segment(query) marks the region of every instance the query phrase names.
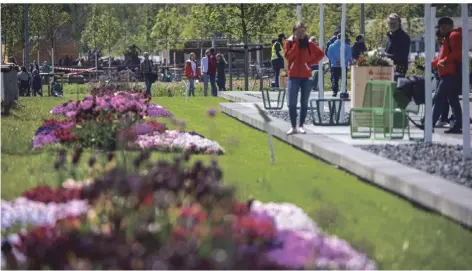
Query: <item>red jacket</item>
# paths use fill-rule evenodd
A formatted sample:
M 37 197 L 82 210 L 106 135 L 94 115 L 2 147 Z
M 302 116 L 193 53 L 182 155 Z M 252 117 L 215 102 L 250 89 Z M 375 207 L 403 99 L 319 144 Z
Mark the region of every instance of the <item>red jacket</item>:
M 308 47 L 304 48 L 299 48 L 299 41 L 297 40 L 293 41 L 293 35 L 287 39 L 284 48 L 284 54 L 288 62 L 288 76 L 294 78 L 312 78 L 312 72 L 311 65 L 317 65 L 321 59 L 322 60 L 325 55 L 322 49 L 321 49 L 313 42 L 309 40 Z
M 213 54 L 211 54 L 208 58 L 208 72 L 206 72 L 210 75 L 216 75 L 217 67 L 217 60 L 215 55 Z
M 457 64 L 462 62 L 462 28 L 457 28 L 452 31 L 449 35 L 449 37 L 445 38 L 440 50 L 439 56 L 432 61 L 432 66 L 437 69 L 440 76 L 451 75 L 455 75 L 456 73 L 462 71 L 456 71 Z M 438 64 L 441 59 L 445 61 L 444 67 L 439 67 Z
M 199 78 L 201 76 L 200 73 L 198 65 L 196 65 L 196 68 L 195 74 L 193 74 L 193 70 L 192 68 L 191 61 L 190 59 L 186 61 L 185 70 L 184 68 L 185 77 L 188 79 L 195 78 Z M 196 62 L 194 63 L 196 64 Z

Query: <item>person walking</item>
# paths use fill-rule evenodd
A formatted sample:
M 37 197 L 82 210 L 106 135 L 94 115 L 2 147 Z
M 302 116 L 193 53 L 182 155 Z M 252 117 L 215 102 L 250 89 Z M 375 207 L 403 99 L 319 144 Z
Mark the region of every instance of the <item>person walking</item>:
M 385 52 L 381 55 L 387 57 L 391 59 L 395 66 L 395 81 L 401 77 L 405 77 L 408 69 L 409 56 L 410 48 L 410 37 L 402 28 L 400 15 L 394 13 L 389 16 L 388 21 L 388 25 L 390 30 L 387 34 L 387 42 Z
M 30 85 L 30 76 L 28 72 L 27 73 L 27 69 L 24 65 L 23 67 L 22 65 L 21 70 L 17 75 L 19 87 L 19 92 L 20 96 L 30 96 L 30 91 L 29 93 Z
M 210 53 L 208 57 L 208 74 L 210 82 L 211 89 L 211 93 L 213 97 L 216 97 L 217 95 L 216 76 L 217 68 L 217 60 L 215 54 L 215 50 L 214 48 L 210 48 L 209 51 Z
M 336 97 L 339 90 L 339 81 L 341 78 L 342 72 L 342 68 L 346 69 L 346 75 L 347 73 L 349 64 L 351 60 L 352 54 L 352 50 L 348 43 L 348 39 L 349 38 L 345 37 L 345 49 L 344 53 L 345 59 L 345 66 L 341 68 L 341 34 L 339 34 L 337 40 L 329 47 L 327 56 L 331 64 L 332 82 L 331 80 L 332 85 L 333 97 Z M 346 84 L 347 86 L 347 79 Z
M 201 60 L 201 70 L 203 79 L 204 87 L 204 95 L 205 97 L 208 96 L 208 79 L 209 81 L 208 74 L 208 62 L 209 50 L 207 50 L 205 51 L 205 55 Z
M 339 30 L 341 29 L 336 29 L 333 34 L 333 36 L 331 36 L 326 45 L 325 51 L 325 55 L 327 56 L 329 47 L 337 40 L 337 38 L 341 31 Z M 333 76 L 334 76 L 330 68 L 330 79 L 331 83 L 333 80 Z M 331 67 L 331 63 L 329 63 L 329 67 Z
M 274 41 L 272 46 L 271 63 L 273 68 L 274 74 L 274 80 L 272 84 L 272 88 L 273 87 L 279 88 L 279 82 L 280 70 L 284 68 L 284 64 L 283 47 L 282 45 L 286 38 L 284 34 L 283 33 L 278 35 L 278 38 Z
M 448 100 L 449 104 L 452 109 L 455 119 L 451 128 L 444 133 L 453 134 L 462 134 L 462 109 L 459 100 L 459 95 L 461 87 L 462 71 L 462 28 L 454 28 L 453 20 L 448 17 L 439 18 L 437 27 L 440 33 L 444 38 L 443 43 L 441 46 L 439 56 L 432 61 L 433 68 L 437 69 L 440 79 L 438 90 L 437 90 L 433 99 L 434 106 L 433 109 L 433 123 L 436 124 L 443 113 L 444 99 Z
M 357 61 L 358 58 L 367 51 L 367 48 L 365 42 L 364 36 L 361 34 L 360 34 L 356 36 L 356 41 L 352 47 L 352 59 L 356 61 Z
M 146 52 L 142 55 L 144 55 L 144 59 L 141 63 L 140 66 L 140 70 L 143 75 L 145 81 L 146 87 L 146 95 L 151 96 L 151 89 L 152 85 L 156 80 L 155 75 L 152 73 L 153 69 L 153 64 L 152 60 L 149 59 L 149 54 L 150 53 Z
M 290 121 L 292 127 L 288 130 L 287 135 L 298 133 L 305 134 L 306 132 L 303 128 L 307 114 L 308 108 L 308 102 L 311 91 L 312 84 L 310 79 L 312 75 L 311 66 L 318 64 L 320 60 L 324 57 L 324 52 L 313 42 L 309 40 L 306 34 L 306 27 L 304 23 L 300 21 L 292 27 L 293 35 L 286 40 L 284 47 L 284 54 L 288 62 L 288 102 Z M 300 116 L 298 130 L 296 126 L 297 120 L 297 111 L 298 93 L 301 92 L 300 105 Z
M 39 96 L 43 96 L 41 89 L 42 87 L 42 80 L 37 69 L 33 70 L 32 87 L 33 96 L 35 96 L 38 94 Z
M 199 71 L 198 70 L 195 53 L 191 52 L 189 58 L 186 62 L 184 73 L 189 82 L 188 96 L 195 96 L 195 79 L 200 77 Z
M 225 70 L 227 63 L 223 55 L 219 53 L 219 54 L 216 55 L 217 61 L 217 80 L 218 90 L 221 91 L 226 91 L 225 82 Z

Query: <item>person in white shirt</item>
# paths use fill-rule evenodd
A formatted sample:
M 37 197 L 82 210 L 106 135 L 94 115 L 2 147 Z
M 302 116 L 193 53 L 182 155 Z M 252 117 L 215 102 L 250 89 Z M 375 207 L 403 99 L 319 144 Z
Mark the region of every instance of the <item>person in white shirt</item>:
M 203 77 L 204 87 L 204 96 L 208 96 L 208 60 L 209 50 L 206 50 L 205 53 L 205 58 L 204 56 L 201 60 L 201 72 Z

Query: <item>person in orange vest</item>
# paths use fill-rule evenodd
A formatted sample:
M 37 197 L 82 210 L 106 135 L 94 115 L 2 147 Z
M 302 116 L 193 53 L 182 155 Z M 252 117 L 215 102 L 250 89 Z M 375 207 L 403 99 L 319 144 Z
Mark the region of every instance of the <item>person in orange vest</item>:
M 186 62 L 185 68 L 184 73 L 185 71 L 185 77 L 188 79 L 189 83 L 188 95 L 191 96 L 195 96 L 195 79 L 200 77 L 200 73 L 197 65 L 195 52 L 194 54 L 192 51 L 189 58 Z

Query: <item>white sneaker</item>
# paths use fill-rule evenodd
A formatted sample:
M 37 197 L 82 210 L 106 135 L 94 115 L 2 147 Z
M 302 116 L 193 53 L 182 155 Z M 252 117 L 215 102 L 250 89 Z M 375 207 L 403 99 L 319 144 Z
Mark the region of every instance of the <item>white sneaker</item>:
M 447 125 L 448 127 L 449 123 L 447 122 L 438 121 L 435 126 L 437 128 L 443 128 Z
M 297 130 L 293 128 L 290 128 L 287 132 L 287 133 L 285 134 L 290 135 L 297 133 Z
M 306 134 L 306 132 L 303 127 L 298 127 L 298 133 L 302 134 Z

